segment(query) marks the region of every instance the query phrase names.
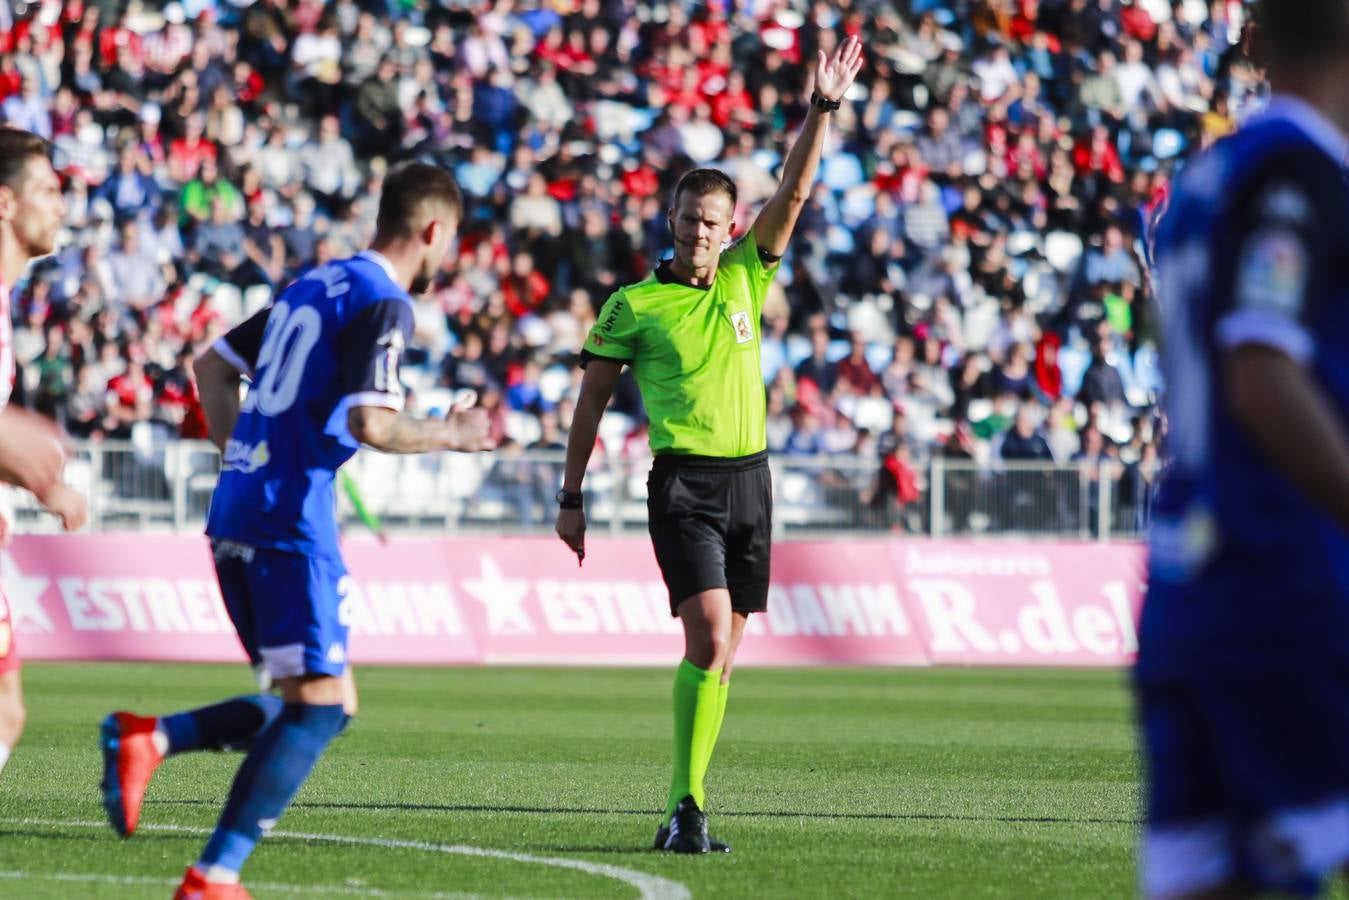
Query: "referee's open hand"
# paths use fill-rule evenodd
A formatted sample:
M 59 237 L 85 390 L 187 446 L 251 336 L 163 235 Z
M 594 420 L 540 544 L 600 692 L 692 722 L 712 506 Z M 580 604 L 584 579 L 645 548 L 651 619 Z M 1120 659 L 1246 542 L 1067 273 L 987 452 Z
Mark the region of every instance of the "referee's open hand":
M 582 564 L 585 555 L 584 542 L 586 527 L 586 521 L 583 509 L 559 509 L 555 527 L 556 532 L 565 544 L 577 555 L 578 567 Z

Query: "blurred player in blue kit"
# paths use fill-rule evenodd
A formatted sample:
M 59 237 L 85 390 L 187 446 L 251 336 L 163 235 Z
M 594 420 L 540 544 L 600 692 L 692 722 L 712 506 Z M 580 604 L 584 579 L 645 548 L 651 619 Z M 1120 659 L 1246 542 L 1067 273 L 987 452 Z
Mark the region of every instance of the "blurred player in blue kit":
M 460 192 L 450 175 L 437 167 L 413 163 L 391 171 L 384 183 L 372 247 L 355 257 L 320 266 L 286 288 L 270 306 L 220 338 L 195 364 L 199 388 L 213 438 L 224 454 L 220 480 L 213 497 L 207 525 L 223 600 L 251 662 L 265 670 L 281 697 L 263 693 L 157 719 L 116 712 L 103 722 L 104 802 L 112 826 L 125 837 L 135 831 L 145 790 L 154 769 L 169 755 L 200 749 L 248 748 L 217 826 L 196 864 L 189 868 L 176 896 L 185 900 L 246 897 L 238 873 L 262 835 L 276 823 L 330 741 L 346 727 L 357 700 L 347 660 L 346 571 L 339 548 L 335 503 L 335 473 L 356 451 L 358 442 L 388 453 L 490 450 L 485 410 L 456 410 L 444 419 L 416 419 L 403 413 L 400 356 L 413 331 L 412 293 L 427 291 L 455 236 L 461 213 Z M 243 374 L 253 382 L 241 405 L 239 388 Z
M 1160 492 L 1151 542 L 1149 592 L 1142 617 L 1136 679 L 1148 775 L 1147 825 L 1140 868 L 1144 895 L 1160 898 L 1249 896 L 1266 890 L 1314 895 L 1349 862 L 1349 197 L 1343 172 L 1349 117 L 1349 0 L 1260 0 L 1251 46 L 1274 91 L 1267 110 L 1184 169 L 1158 232 L 1156 285 L 1164 322 L 1171 470 Z

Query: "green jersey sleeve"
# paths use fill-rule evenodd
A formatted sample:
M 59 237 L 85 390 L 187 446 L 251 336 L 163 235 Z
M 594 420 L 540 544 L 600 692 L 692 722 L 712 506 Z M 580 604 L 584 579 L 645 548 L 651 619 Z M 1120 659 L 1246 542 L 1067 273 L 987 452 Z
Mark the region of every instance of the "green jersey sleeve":
M 604 305 L 595 324 L 591 329 L 583 346 L 583 354 L 631 364 L 637 358 L 638 330 L 637 320 L 624 290 L 619 290 L 612 294 Z
M 778 270 L 778 261 L 765 262 L 759 248 L 755 234 L 752 229 L 725 252 L 719 264 L 724 267 L 742 268 L 756 316 L 761 313 L 766 299 L 769 287 Z

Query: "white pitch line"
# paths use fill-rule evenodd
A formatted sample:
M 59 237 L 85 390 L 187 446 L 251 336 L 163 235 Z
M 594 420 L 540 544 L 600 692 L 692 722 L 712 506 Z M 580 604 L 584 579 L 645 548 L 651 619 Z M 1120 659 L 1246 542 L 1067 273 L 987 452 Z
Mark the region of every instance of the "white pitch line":
M 466 893 L 444 892 L 396 891 L 373 888 L 332 885 L 305 885 L 249 882 L 248 888 L 257 890 L 284 891 L 290 894 L 335 895 L 370 897 L 416 897 L 431 900 L 483 900 L 481 895 Z M 39 880 L 72 883 L 88 883 L 130 885 L 147 885 L 176 887 L 180 880 L 138 876 L 91 873 L 52 873 L 17 871 L 0 871 L 0 879 L 23 880 Z
M 636 888 L 641 900 L 691 900 L 692 895 L 684 885 L 666 878 L 616 866 L 559 857 L 540 857 L 522 853 L 463 845 L 450 845 L 385 838 L 275 831 L 267 836 L 273 839 L 322 841 L 353 846 L 367 846 L 388 849 L 406 849 L 437 853 L 496 859 L 575 870 L 588 874 L 612 878 Z M 5 820 L 9 823 L 47 827 L 106 828 L 107 822 L 75 821 L 24 818 Z M 212 829 L 183 825 L 150 823 L 140 825 L 138 830 L 193 834 L 210 834 Z

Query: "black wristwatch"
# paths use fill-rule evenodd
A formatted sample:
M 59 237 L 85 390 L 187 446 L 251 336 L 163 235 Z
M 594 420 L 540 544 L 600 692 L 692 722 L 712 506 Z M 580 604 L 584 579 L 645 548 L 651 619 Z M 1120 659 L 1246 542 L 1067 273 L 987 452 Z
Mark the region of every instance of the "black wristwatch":
M 811 105 L 822 111 L 828 112 L 837 111 L 841 106 L 841 101 L 835 100 L 830 100 L 824 97 L 817 92 L 813 92 L 810 99 Z
M 581 509 L 583 505 L 583 494 L 579 492 L 572 492 L 562 489 L 556 495 L 556 501 L 561 509 L 566 510 Z

